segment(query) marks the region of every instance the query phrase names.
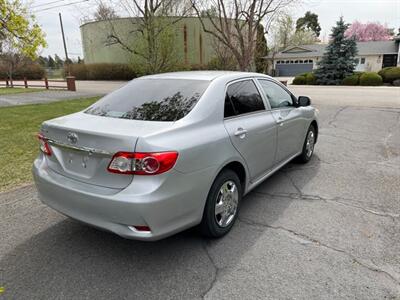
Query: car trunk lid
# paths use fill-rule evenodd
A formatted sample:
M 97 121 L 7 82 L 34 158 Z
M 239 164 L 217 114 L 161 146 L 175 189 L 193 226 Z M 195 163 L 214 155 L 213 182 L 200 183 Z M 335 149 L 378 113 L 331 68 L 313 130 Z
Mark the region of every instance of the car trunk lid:
M 72 178 L 87 183 L 117 189 L 121 189 L 127 186 L 133 180 L 133 175 L 128 175 L 116 174 L 108 172 L 107 168 L 114 154 L 120 151 L 129 152 L 134 152 L 137 140 L 139 137 L 158 132 L 172 126 L 173 122 L 159 122 L 130 120 L 97 116 L 86 114 L 82 112 L 47 121 L 42 126 L 41 131 L 47 140 L 52 152 L 50 156 L 46 156 L 47 163 L 50 169 L 67 177 Z

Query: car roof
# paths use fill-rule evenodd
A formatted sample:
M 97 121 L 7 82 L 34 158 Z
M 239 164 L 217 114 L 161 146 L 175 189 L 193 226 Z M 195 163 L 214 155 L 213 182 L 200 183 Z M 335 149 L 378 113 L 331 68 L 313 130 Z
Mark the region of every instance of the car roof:
M 177 79 L 200 80 L 204 80 L 211 81 L 217 78 L 226 77 L 231 79 L 235 78 L 239 78 L 259 76 L 268 77 L 264 74 L 258 73 L 245 72 L 231 71 L 185 71 L 181 72 L 174 72 L 157 74 L 144 76 L 139 79 Z

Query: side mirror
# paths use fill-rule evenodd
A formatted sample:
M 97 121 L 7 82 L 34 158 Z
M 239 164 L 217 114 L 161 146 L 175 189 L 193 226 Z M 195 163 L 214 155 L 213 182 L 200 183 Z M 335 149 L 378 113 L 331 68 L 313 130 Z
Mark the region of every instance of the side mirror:
M 299 96 L 298 99 L 298 106 L 301 107 L 307 106 L 311 105 L 311 101 L 309 97 L 305 96 Z

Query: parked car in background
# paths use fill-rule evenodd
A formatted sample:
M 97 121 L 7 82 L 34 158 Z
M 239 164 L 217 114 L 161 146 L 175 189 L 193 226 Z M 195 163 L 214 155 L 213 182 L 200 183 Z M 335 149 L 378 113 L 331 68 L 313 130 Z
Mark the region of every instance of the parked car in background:
M 213 237 L 223 236 L 231 229 L 237 217 L 242 197 L 291 160 L 295 158 L 305 163 L 311 159 L 318 134 L 318 126 L 315 109 L 311 106 L 309 97 L 296 97 L 280 83 L 268 76 L 256 73 L 209 71 L 169 73 L 142 77 L 107 95 L 83 111 L 44 122 L 41 127 L 39 138 L 41 151 L 33 166 L 33 174 L 41 201 L 56 210 L 77 220 L 108 230 L 126 238 L 146 240 L 157 240 L 198 224 L 205 235 Z

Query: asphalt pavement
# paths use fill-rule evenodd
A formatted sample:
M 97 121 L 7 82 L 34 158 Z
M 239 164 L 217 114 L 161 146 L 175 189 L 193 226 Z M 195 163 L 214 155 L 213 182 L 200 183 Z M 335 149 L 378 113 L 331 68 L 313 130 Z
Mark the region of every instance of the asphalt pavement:
M 271 177 L 243 199 L 238 220 L 229 235 L 217 240 L 203 238 L 193 229 L 157 242 L 141 242 L 123 239 L 115 235 L 92 228 L 65 217 L 41 204 L 37 197 L 34 186 L 30 185 L 0 194 L 0 284 L 5 290 L 0 299 L 286 299 L 400 299 L 400 111 L 395 98 L 392 107 L 367 99 L 363 107 L 358 99 L 343 105 L 335 105 L 335 94 L 331 94 L 332 101 L 324 104 L 321 97 L 315 102 L 320 114 L 320 134 L 313 159 L 306 165 L 291 163 Z

